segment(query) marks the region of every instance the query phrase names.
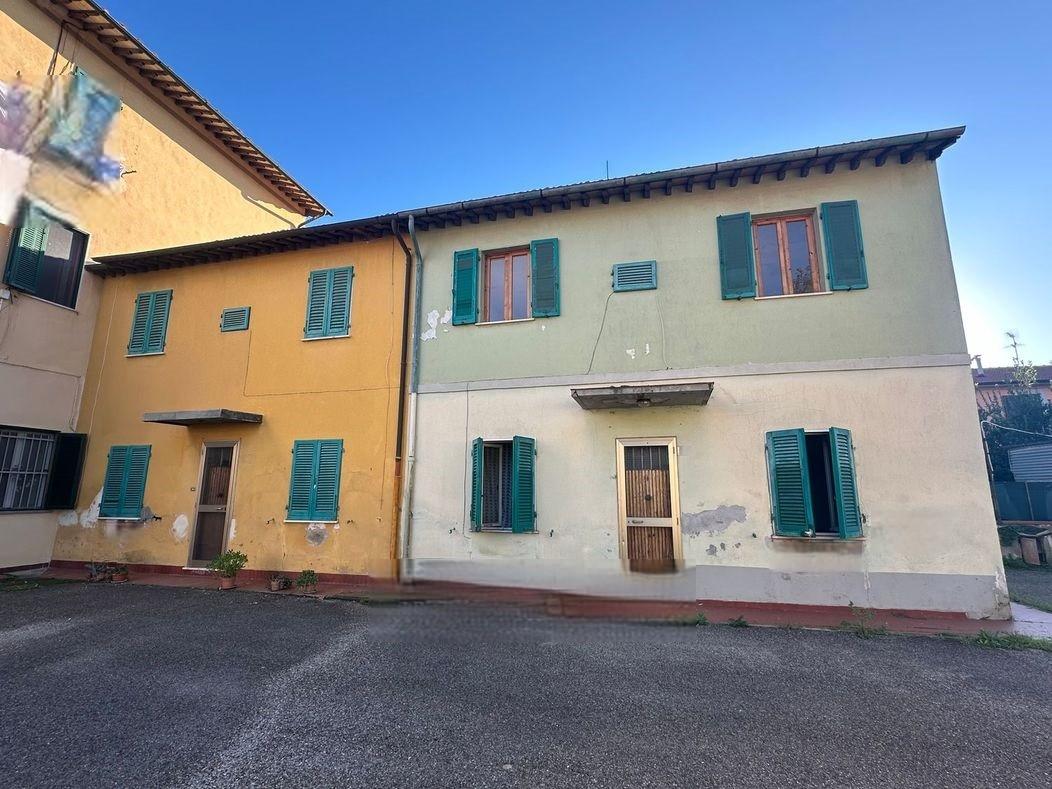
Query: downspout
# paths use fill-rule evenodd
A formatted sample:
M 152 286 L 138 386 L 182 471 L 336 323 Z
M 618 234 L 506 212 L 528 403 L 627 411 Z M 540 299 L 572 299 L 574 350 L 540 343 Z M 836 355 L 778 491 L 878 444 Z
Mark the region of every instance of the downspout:
M 408 229 L 416 260 L 416 269 L 414 275 L 415 286 L 413 303 L 412 340 L 412 353 L 409 383 L 409 396 L 407 442 L 404 477 L 399 517 L 399 529 L 398 550 L 401 566 L 399 577 L 402 582 L 411 582 L 410 560 L 411 532 L 411 512 L 415 465 L 416 424 L 419 374 L 420 340 L 419 328 L 421 319 L 423 260 L 416 235 L 414 218 L 411 214 L 408 218 Z
M 406 412 L 406 398 L 408 339 L 411 330 L 415 333 L 415 326 L 410 326 L 410 301 L 413 258 L 413 254 L 406 244 L 398 227 L 396 219 L 391 219 L 391 231 L 401 247 L 405 257 L 405 263 L 400 364 L 395 458 L 395 479 L 402 478 L 403 462 L 403 447 L 405 434 Z M 403 513 L 401 502 L 398 516 L 399 522 L 399 538 L 394 559 L 395 578 L 401 581 L 401 538 Z M 405 483 L 402 487 L 403 494 L 401 500 L 404 504 Z

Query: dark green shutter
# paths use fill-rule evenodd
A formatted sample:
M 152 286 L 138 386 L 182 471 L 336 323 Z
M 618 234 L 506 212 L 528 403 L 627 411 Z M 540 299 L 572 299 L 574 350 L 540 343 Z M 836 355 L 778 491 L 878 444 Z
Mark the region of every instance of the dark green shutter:
M 840 536 L 844 538 L 856 538 L 862 536 L 862 525 L 858 501 L 856 476 L 851 434 L 849 430 L 835 427 L 829 431 L 835 492 Z
M 751 214 L 747 212 L 738 214 L 717 217 L 717 228 L 722 299 L 732 299 L 751 298 L 756 296 L 756 285 Z
M 814 532 L 814 518 L 811 499 L 804 432 L 800 429 L 771 431 L 766 434 L 768 464 L 775 533 L 786 536 L 800 536 Z
M 150 445 L 131 445 L 129 446 L 112 446 L 109 453 L 100 508 L 100 516 L 106 518 L 141 518 L 146 481 L 151 449 Z
M 532 291 L 532 316 L 537 317 L 551 317 L 560 315 L 560 275 L 558 238 L 533 240 L 530 245 L 532 273 L 531 287 Z
M 160 353 L 164 351 L 166 338 L 166 334 L 172 294 L 172 290 L 155 292 L 151 294 L 152 298 L 150 306 L 149 323 L 144 353 Z
M 76 433 L 61 433 L 55 437 L 55 446 L 45 499 L 45 508 L 70 510 L 76 508 L 88 435 Z
M 471 489 L 470 518 L 472 528 L 478 531 L 482 526 L 482 503 L 483 481 L 483 463 L 484 443 L 482 438 L 475 438 L 472 443 Z
M 325 336 L 326 326 L 326 312 L 329 290 L 329 272 L 325 270 L 311 272 L 309 276 L 308 289 L 308 298 L 304 331 L 305 337 L 320 337 Z
M 863 289 L 868 287 L 868 283 L 857 200 L 823 203 L 820 208 L 829 283 L 832 290 L 842 290 Z
M 127 350 L 129 354 L 143 354 L 146 343 L 147 331 L 150 313 L 151 293 L 141 293 L 137 295 L 134 313 Z
M 287 519 L 292 520 L 311 520 L 312 495 L 314 482 L 314 473 L 317 451 L 317 442 L 296 440 L 294 444 L 292 455 L 292 467 L 290 479 L 290 490 L 287 508 Z
M 120 515 L 127 453 L 128 446 L 112 446 L 109 452 L 99 513 L 100 517 L 116 517 Z
M 478 249 L 454 251 L 453 268 L 453 283 L 452 294 L 453 310 L 452 323 L 458 325 L 475 323 L 477 319 L 479 252 Z
M 326 321 L 326 336 L 332 336 L 346 335 L 349 331 L 350 310 L 353 275 L 353 268 L 347 267 L 330 270 L 328 305 Z
M 516 435 L 512 442 L 511 494 L 511 525 L 513 533 L 530 532 L 535 531 L 535 439 Z
M 324 521 L 336 521 L 338 516 L 339 489 L 343 450 L 343 440 L 318 440 L 317 459 L 315 478 L 314 502 L 311 520 Z
M 12 244 L 5 274 L 5 281 L 11 286 L 31 294 L 36 292 L 40 269 L 45 253 L 49 232 L 49 223 L 46 217 L 33 206 L 28 204 L 24 212 L 22 223 Z

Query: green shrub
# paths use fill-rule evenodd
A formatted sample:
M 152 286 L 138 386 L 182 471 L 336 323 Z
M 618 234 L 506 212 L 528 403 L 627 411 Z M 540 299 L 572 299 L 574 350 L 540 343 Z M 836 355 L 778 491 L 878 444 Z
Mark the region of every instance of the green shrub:
M 297 578 L 296 583 L 297 587 L 302 587 L 300 588 L 317 585 L 317 577 L 316 572 L 312 569 L 303 569 Z
M 209 563 L 208 568 L 216 572 L 225 577 L 234 577 L 247 563 L 247 557 L 244 553 L 237 551 L 229 550 L 217 556 Z

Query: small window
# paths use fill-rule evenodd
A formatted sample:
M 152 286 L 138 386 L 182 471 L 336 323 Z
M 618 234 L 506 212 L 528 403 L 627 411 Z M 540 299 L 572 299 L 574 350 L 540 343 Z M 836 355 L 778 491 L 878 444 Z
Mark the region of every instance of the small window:
M 330 269 L 312 271 L 309 276 L 304 337 L 310 339 L 329 337 L 344 337 L 349 335 L 352 285 L 353 279 L 353 267 L 341 267 Z
M 109 452 L 99 513 L 101 517 L 121 519 L 138 520 L 142 518 L 142 513 L 147 475 L 151 451 L 151 445 L 113 445 Z
M 314 521 L 335 522 L 338 517 L 340 478 L 343 452 L 343 439 L 325 439 L 321 440 L 298 440 L 293 443 L 287 521 Z
M 19 226 L 13 231 L 4 281 L 12 287 L 50 302 L 69 308 L 75 307 L 89 237 L 32 202 L 26 202 L 23 207 Z
M 483 321 L 494 322 L 531 318 L 530 300 L 531 270 L 530 250 L 525 248 L 486 253 L 484 261 L 483 288 Z
M 34 510 L 43 508 L 51 470 L 55 443 L 55 434 L 40 431 L 2 429 L 0 433 L 0 510 Z
M 470 515 L 473 529 L 477 531 L 502 531 L 522 533 L 535 531 L 535 466 L 536 442 L 533 438 L 517 436 L 510 441 L 486 441 L 478 437 L 471 444 L 471 493 Z
M 141 293 L 137 295 L 127 350 L 129 356 L 161 354 L 165 351 L 167 328 L 172 295 L 172 290 Z
M 824 291 L 819 269 L 813 215 L 808 213 L 796 215 L 754 219 L 752 223 L 759 295 L 763 297 L 811 293 Z
M 842 428 L 831 428 L 826 432 L 808 433 L 799 429 L 773 431 L 767 434 L 767 456 L 775 533 L 780 536 L 807 537 L 823 536 L 850 539 L 862 536 L 852 439 L 850 431 Z

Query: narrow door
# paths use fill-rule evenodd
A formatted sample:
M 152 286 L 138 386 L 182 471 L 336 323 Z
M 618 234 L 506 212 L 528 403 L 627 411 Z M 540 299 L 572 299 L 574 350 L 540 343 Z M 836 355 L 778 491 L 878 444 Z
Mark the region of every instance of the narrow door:
M 235 444 L 207 444 L 204 448 L 194 534 L 190 558 L 190 565 L 201 566 L 206 565 L 224 550 L 227 529 L 228 509 L 232 486 Z
M 639 572 L 675 572 L 680 552 L 677 483 L 675 471 L 674 439 L 619 440 L 619 468 L 622 552 L 631 570 Z

